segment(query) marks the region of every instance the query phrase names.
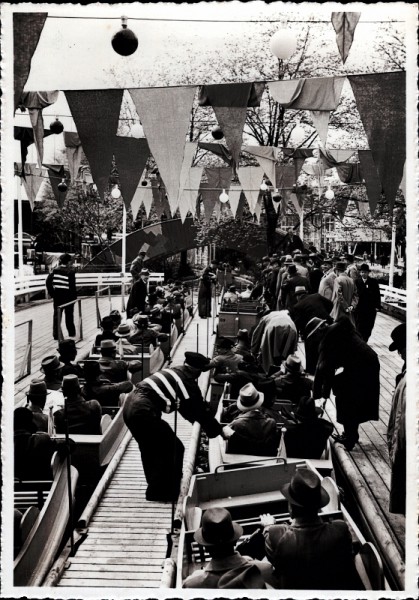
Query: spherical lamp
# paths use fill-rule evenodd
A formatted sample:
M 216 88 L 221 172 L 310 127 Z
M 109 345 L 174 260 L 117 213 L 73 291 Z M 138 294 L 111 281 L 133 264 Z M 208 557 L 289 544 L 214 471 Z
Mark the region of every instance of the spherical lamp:
M 141 181 L 141 186 L 146 187 L 149 183 L 150 182 L 146 179 L 145 179 Z
M 262 192 L 266 192 L 268 189 L 268 185 L 267 185 L 265 180 L 264 179 L 260 186 L 260 189 Z
M 223 132 L 219 126 L 215 126 L 212 130 L 211 132 L 212 136 L 215 140 L 221 140 L 224 136 Z
M 278 203 L 282 200 L 282 196 L 280 194 L 278 189 L 276 189 L 274 193 L 272 195 L 272 201 L 276 203 Z
M 335 195 L 333 191 L 330 186 L 329 186 L 325 193 L 326 200 L 327 199 L 332 201 L 335 196 Z
M 66 192 L 68 188 L 68 187 L 64 178 L 60 182 L 57 187 L 60 192 Z
M 111 195 L 113 199 L 119 199 L 121 196 L 121 192 L 119 187 L 116 183 L 111 190 Z
M 227 194 L 225 189 L 224 188 L 221 194 L 220 193 L 219 199 L 221 203 L 225 203 L 228 202 L 229 198 L 228 194 Z
M 131 136 L 137 139 L 144 137 L 144 131 L 142 125 L 138 123 L 134 123 L 131 128 Z
M 291 135 L 292 141 L 294 145 L 299 146 L 304 142 L 307 137 L 307 133 L 301 125 L 296 125 L 293 129 L 291 133 Z
M 112 46 L 115 52 L 116 52 L 122 56 L 128 56 L 133 54 L 137 50 L 138 44 L 138 39 L 133 31 L 127 28 L 127 17 L 123 16 L 122 15 L 121 20 L 122 29 L 113 36 L 112 41 Z
M 270 48 L 272 52 L 278 59 L 282 60 L 290 58 L 295 52 L 297 48 L 297 39 L 294 33 L 290 30 L 286 28 L 286 22 L 285 20 L 281 22 L 281 26 L 279 30 L 273 35 L 270 41 Z
M 53 121 L 50 125 L 50 131 L 54 134 L 59 134 L 63 132 L 64 128 L 64 127 L 61 121 L 56 117 L 55 121 Z

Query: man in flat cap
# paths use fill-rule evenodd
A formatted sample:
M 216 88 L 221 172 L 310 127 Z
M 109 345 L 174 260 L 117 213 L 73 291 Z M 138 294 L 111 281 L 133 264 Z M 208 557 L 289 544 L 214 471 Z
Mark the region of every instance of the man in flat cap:
M 123 415 L 127 426 L 138 443 L 141 454 L 144 471 L 147 482 L 146 500 L 173 501 L 178 497 L 182 473 L 184 446 L 167 422 L 161 419 L 163 413 L 170 413 L 176 410 L 187 420 L 192 423 L 198 421 L 210 439 L 220 434 L 226 439 L 234 433 L 227 427 L 222 428 L 220 424 L 209 412 L 209 408 L 204 401 L 197 380 L 203 371 L 209 370 L 211 360 L 201 354 L 193 352 L 185 352 L 185 360 L 183 365 L 163 369 L 140 382 L 128 396 L 124 404 Z

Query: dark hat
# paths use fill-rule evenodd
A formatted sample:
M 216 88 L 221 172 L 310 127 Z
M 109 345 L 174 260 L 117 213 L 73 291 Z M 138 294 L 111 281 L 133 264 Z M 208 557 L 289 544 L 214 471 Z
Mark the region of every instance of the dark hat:
M 229 338 L 224 337 L 220 337 L 217 341 L 217 347 L 223 349 L 228 349 L 232 348 L 235 344 L 234 340 Z
M 230 290 L 228 291 L 233 291 L 235 292 L 236 290 L 236 286 L 234 285 L 230 285 L 228 289 Z
M 305 293 L 307 293 L 307 290 L 305 286 L 296 286 L 294 292 L 295 295 L 299 295 Z
M 155 305 L 150 311 L 150 315 L 156 316 L 156 315 L 160 314 L 161 310 L 161 309 L 160 305 Z
M 115 335 L 118 337 L 129 337 L 132 333 L 130 326 L 126 323 L 121 323 L 118 327 L 117 332 L 116 330 Z
M 74 340 L 70 339 L 64 339 L 59 343 L 58 347 L 58 351 L 60 354 L 64 354 L 67 352 L 76 350 L 76 345 Z
M 47 389 L 46 383 L 42 380 L 38 379 L 33 379 L 30 383 L 29 389 L 26 393 L 27 396 L 45 396 L 50 393 Z
M 72 261 L 73 259 L 71 255 L 67 253 L 63 254 L 62 254 L 59 259 L 59 263 L 65 265 Z
M 318 317 L 313 317 L 307 324 L 304 331 L 305 338 L 306 338 L 319 328 L 326 326 L 327 326 L 327 323 L 325 319 L 322 319 Z
M 93 380 L 97 378 L 101 373 L 101 369 L 98 361 L 89 360 L 84 361 L 83 372 L 86 380 Z
M 302 368 L 302 366 L 300 358 L 294 355 L 289 355 L 285 363 L 285 369 L 290 372 L 293 373 L 301 372 Z
M 233 521 L 230 512 L 223 508 L 209 508 L 204 513 L 202 519 L 202 526 L 195 532 L 194 537 L 195 541 L 204 546 L 214 546 L 224 544 L 232 543 L 238 540 L 241 536 L 243 532 L 243 528 L 237 523 Z
M 18 429 L 23 428 L 31 433 L 35 433 L 37 428 L 33 420 L 33 415 L 32 411 L 25 407 L 19 407 L 14 410 L 14 429 Z
M 297 269 L 295 265 L 293 264 L 292 264 L 288 266 L 288 272 L 290 275 L 294 275 L 297 274 Z
M 121 322 L 121 316 L 120 312 L 116 309 L 115 309 L 110 312 L 109 317 L 111 317 L 113 322 L 117 325 Z
M 236 337 L 238 338 L 236 339 L 248 339 L 249 337 L 249 333 L 247 329 L 239 329 Z
M 108 339 L 110 340 L 102 340 L 100 346 L 101 350 L 106 349 L 104 350 L 112 349 L 116 349 L 116 344 L 114 340 Z
M 196 369 L 203 371 L 209 370 L 210 360 L 209 358 L 200 353 L 187 351 L 185 354 L 185 364 L 186 364 Z
M 239 393 L 239 397 L 237 401 L 237 406 L 241 412 L 245 412 L 251 410 L 257 409 L 263 404 L 264 398 L 264 394 L 256 389 L 254 385 L 250 382 L 241 388 Z
M 80 387 L 79 380 L 78 376 L 74 374 L 71 374 L 63 376 L 62 389 L 64 395 L 73 393 L 77 393 L 80 391 Z
M 64 363 L 60 362 L 58 357 L 56 355 L 52 355 L 44 358 L 41 363 L 41 370 L 46 371 L 58 370 L 60 368 L 64 366 Z
M 370 268 L 368 264 L 364 263 L 360 265 L 359 270 L 360 271 L 365 271 L 369 272 L 370 270 Z
M 148 322 L 149 320 L 147 315 L 139 314 L 135 315 L 133 318 L 134 325 L 135 324 L 139 326 L 144 327 L 148 326 Z
M 338 261 L 336 264 L 336 269 L 343 272 L 346 268 L 347 267 L 346 263 L 342 261 Z
M 143 254 L 141 255 L 146 255 L 146 251 L 142 250 L 140 250 L 138 254 L 140 255 Z
M 114 319 L 109 315 L 104 317 L 103 317 L 100 324 L 103 329 L 105 329 L 113 327 L 114 323 Z
M 300 400 L 294 414 L 297 419 L 303 421 L 315 419 L 322 413 L 322 409 L 315 406 L 315 403 L 313 398 L 309 396 L 303 396 Z
M 329 494 L 322 488 L 320 479 L 311 469 L 305 468 L 301 468 L 296 471 L 289 484 L 285 484 L 281 489 L 281 491 L 287 500 L 292 504 L 302 507 L 314 509 L 318 509 L 328 504 L 330 499 Z
M 406 348 L 406 343 L 407 330 L 406 325 L 407 324 L 403 323 L 395 327 L 391 333 L 391 337 L 393 341 L 390 345 L 389 348 L 390 351 L 399 350 Z
M 140 275 L 150 275 L 150 273 L 148 269 L 144 268 L 143 268 L 140 273 Z

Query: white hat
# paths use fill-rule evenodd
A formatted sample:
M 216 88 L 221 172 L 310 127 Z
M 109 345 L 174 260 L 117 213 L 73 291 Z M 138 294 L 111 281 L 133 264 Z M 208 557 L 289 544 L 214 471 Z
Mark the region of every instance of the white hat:
M 244 412 L 256 409 L 260 407 L 263 403 L 264 399 L 264 394 L 260 392 L 255 388 L 253 384 L 249 382 L 241 388 L 237 402 L 237 406 L 240 411 Z

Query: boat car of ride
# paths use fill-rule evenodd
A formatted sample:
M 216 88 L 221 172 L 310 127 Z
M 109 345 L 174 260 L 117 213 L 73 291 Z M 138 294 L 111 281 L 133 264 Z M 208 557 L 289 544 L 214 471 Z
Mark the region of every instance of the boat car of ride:
M 200 527 L 203 512 L 210 508 L 221 507 L 229 510 L 233 519 L 243 527 L 243 534 L 236 544 L 236 548 L 261 529 L 260 515 L 269 513 L 274 517 L 276 524 L 291 522 L 287 500 L 280 490 L 288 483 L 299 468 L 308 468 L 315 472 L 321 480 L 321 485 L 328 493 L 330 499 L 328 504 L 321 509 L 319 516 L 326 521 L 342 519 L 347 523 L 351 534 L 355 559 L 355 566 L 362 586 L 367 590 L 380 590 L 389 589 L 388 584 L 384 579 L 382 561 L 373 544 L 367 541 L 345 508 L 340 501 L 338 489 L 333 479 L 329 477 L 322 478 L 309 460 L 272 458 L 273 464 L 234 465 L 238 468 L 225 470 L 221 465 L 212 473 L 197 474 L 192 476 L 188 493 L 183 502 L 183 519 L 179 539 L 176 579 L 176 588 L 181 588 L 185 579 L 197 570 L 203 568 L 210 558 L 205 547 L 194 541 L 194 532 Z
M 218 335 L 222 337 L 233 338 L 237 336 L 239 329 L 246 329 L 250 332 L 252 328 L 256 325 L 258 310 L 261 306 L 260 301 L 244 300 L 239 299 L 236 303 L 229 304 L 222 301 L 218 319 Z

